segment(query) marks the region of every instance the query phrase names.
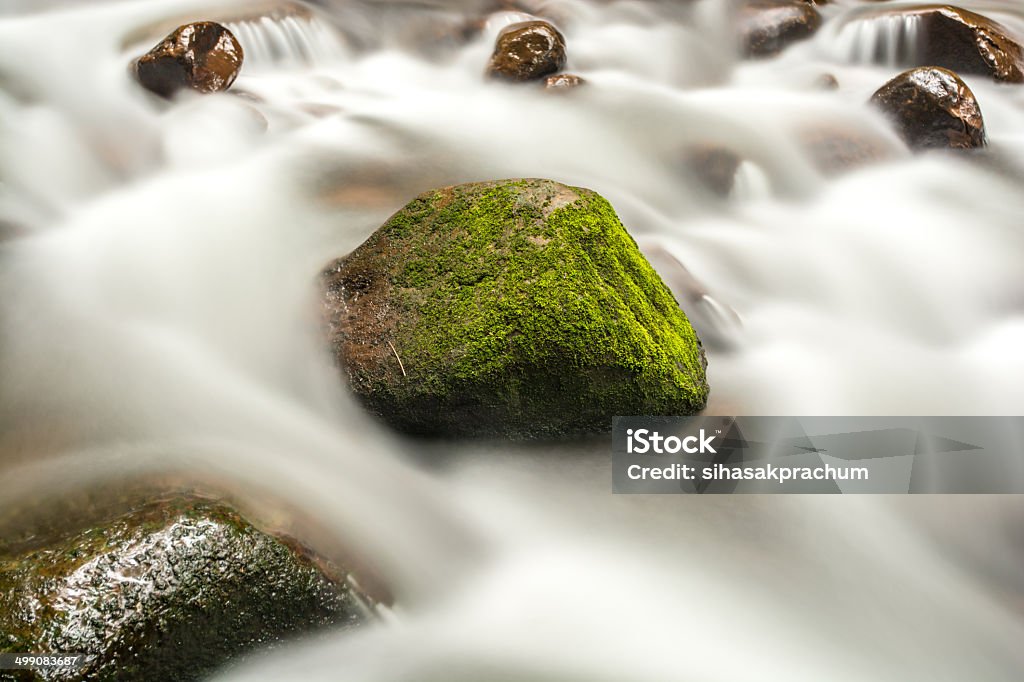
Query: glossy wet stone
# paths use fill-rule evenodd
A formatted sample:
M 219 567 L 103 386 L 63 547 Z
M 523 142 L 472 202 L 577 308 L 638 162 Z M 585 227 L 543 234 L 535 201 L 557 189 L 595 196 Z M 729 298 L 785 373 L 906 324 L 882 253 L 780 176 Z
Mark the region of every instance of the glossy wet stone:
M 1018 83 L 1024 82 L 1024 50 L 1007 28 L 985 16 L 962 8 L 948 5 L 896 9 L 886 12 L 884 16 L 898 15 L 918 21 L 917 34 L 918 53 L 914 57 L 916 65 L 944 67 L 961 74 L 986 75 L 999 82 Z
M 242 653 L 319 627 L 356 625 L 365 619 L 366 609 L 348 585 L 329 578 L 299 551 L 255 529 L 228 508 L 196 500 L 178 500 L 149 506 L 97 526 L 23 549 L 0 552 L 0 651 L 20 652 L 35 651 L 87 653 L 95 657 L 84 672 L 86 679 L 119 680 L 195 680 Z M 74 674 L 50 679 L 78 679 Z
M 556 74 L 558 75 L 549 76 L 544 80 L 544 88 L 550 91 L 563 92 L 579 88 L 587 84 L 587 81 L 578 75 L 570 74 Z
M 821 16 L 811 3 L 800 0 L 752 0 L 743 4 L 739 11 L 738 26 L 742 51 L 747 57 L 762 58 L 774 56 L 793 43 L 809 38 L 816 32 L 822 23 Z
M 564 68 L 567 60 L 565 38 L 551 23 L 538 20 L 514 24 L 505 28 L 499 35 L 487 71 L 488 76 L 495 79 L 516 82 L 521 82 L 541 79 Z
M 239 74 L 244 58 L 243 49 L 233 34 L 223 25 L 213 22 L 195 22 L 179 27 L 136 63 L 136 74 L 140 83 L 149 90 L 164 97 L 170 97 L 180 90 L 189 89 L 204 93 L 220 92 L 229 88 Z
M 904 72 L 887 83 L 871 97 L 870 103 L 884 112 L 890 119 L 901 137 L 912 149 L 969 149 L 986 146 L 986 136 L 983 116 L 974 94 L 958 75 L 946 69 L 931 67 L 921 67 Z

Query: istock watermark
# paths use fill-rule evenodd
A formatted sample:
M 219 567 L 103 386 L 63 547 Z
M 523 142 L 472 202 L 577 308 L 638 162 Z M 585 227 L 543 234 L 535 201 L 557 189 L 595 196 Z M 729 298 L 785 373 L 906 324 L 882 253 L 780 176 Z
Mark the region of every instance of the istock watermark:
M 835 467 L 827 464 L 821 467 L 781 467 L 770 464 L 759 466 L 733 467 L 717 464 L 711 467 L 700 467 L 684 464 L 674 464 L 667 467 L 647 466 L 632 464 L 627 467 L 627 474 L 631 480 L 687 480 L 714 481 L 774 481 L 780 483 L 797 480 L 810 481 L 844 481 L 848 480 L 863 481 L 870 481 L 870 470 L 866 467 Z
M 84 654 L 74 653 L 49 653 L 45 654 L 31 653 L 0 653 L 0 670 L 76 670 L 85 666 L 89 661 L 90 657 Z
M 1024 417 L 696 417 L 614 417 L 612 447 L 613 491 L 617 493 L 664 494 L 694 493 L 701 494 L 777 493 L 796 494 L 1024 493 Z
M 662 436 L 659 432 L 646 429 L 627 429 L 627 451 L 631 454 L 645 454 L 649 452 L 655 454 L 676 454 L 682 452 L 689 454 L 707 453 L 718 454 L 712 445 L 715 436 L 706 434 L 705 430 L 701 429 L 698 435 L 688 436 L 681 438 L 674 435 Z

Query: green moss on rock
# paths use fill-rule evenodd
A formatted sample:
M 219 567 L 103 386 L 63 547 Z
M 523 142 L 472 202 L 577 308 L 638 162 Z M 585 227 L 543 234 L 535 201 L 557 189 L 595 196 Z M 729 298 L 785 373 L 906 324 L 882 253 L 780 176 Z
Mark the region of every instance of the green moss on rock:
M 402 209 L 353 253 L 324 270 L 327 314 L 334 351 L 364 404 L 400 430 L 422 435 L 547 437 L 609 430 L 614 414 L 690 414 L 704 407 L 708 394 L 702 345 L 675 299 L 641 253 L 608 202 L 594 192 L 542 179 L 466 184 L 423 194 Z
M 228 508 L 194 500 L 154 504 L 98 526 L 25 549 L 0 553 L 0 652 L 86 653 L 93 658 L 86 669 L 78 671 L 50 671 L 46 680 L 196 680 L 240 654 L 317 627 L 354 625 L 364 619 L 364 606 L 347 585 L 328 578 L 310 560 L 284 543 L 253 528 Z M 34 673 L 20 670 L 13 679 L 38 679 Z

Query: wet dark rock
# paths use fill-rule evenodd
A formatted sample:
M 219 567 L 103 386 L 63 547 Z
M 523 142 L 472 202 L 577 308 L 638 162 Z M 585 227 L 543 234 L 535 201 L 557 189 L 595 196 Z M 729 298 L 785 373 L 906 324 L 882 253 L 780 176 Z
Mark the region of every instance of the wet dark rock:
M 917 16 L 920 20 L 918 35 L 919 52 L 915 58 L 915 64 L 923 66 L 939 66 L 963 74 L 987 75 L 1000 82 L 1024 83 L 1024 49 L 1010 34 L 1008 29 L 984 16 L 955 6 L 942 5 L 891 11 L 907 17 Z
M 821 25 L 821 17 L 813 4 L 799 0 L 752 0 L 743 4 L 740 9 L 738 18 L 740 39 L 744 54 L 749 57 L 762 58 L 776 55 L 791 44 L 811 37 Z
M 558 75 L 549 76 L 545 79 L 544 84 L 545 89 L 555 91 L 566 91 L 578 88 L 587 84 L 587 81 L 578 75 L 570 74 L 556 74 Z
M 259 531 L 223 506 L 192 500 L 177 500 L 148 506 L 95 527 L 17 549 L 6 547 L 0 554 L 0 651 L 85 653 L 92 656 L 84 679 L 121 680 L 196 680 L 243 652 L 320 627 L 355 625 L 365 618 L 365 609 L 349 587 L 328 577 L 300 552 Z M 47 679 L 81 679 L 82 672 Z
M 243 49 L 232 33 L 222 25 L 214 22 L 195 22 L 180 27 L 170 34 L 164 40 L 136 62 L 136 74 L 140 83 L 149 90 L 164 97 L 169 97 L 184 89 L 191 89 L 203 93 L 212 93 L 227 90 L 237 77 L 244 59 Z
M 707 189 L 714 194 L 725 198 L 731 193 L 734 186 L 736 173 L 743 160 L 733 151 L 721 146 L 708 144 L 692 146 L 684 152 L 684 163 L 691 174 Z
M 514 24 L 507 27 L 499 34 L 487 71 L 488 77 L 515 82 L 522 82 L 541 79 L 564 68 L 567 59 L 565 40 L 561 33 L 551 24 L 545 21 L 538 20 Z
M 897 76 L 873 94 L 870 102 L 887 114 L 908 146 L 915 149 L 968 149 L 986 146 L 986 136 L 982 113 L 973 93 L 955 73 L 946 69 L 934 67 L 922 67 L 909 70 Z
M 544 180 L 512 180 L 455 186 L 425 193 L 403 208 L 353 253 L 329 265 L 323 273 L 325 311 L 331 347 L 356 394 L 370 410 L 401 431 L 416 435 L 533 438 L 608 431 L 615 414 L 691 414 L 703 408 L 708 395 L 703 349 L 684 312 L 643 256 L 607 201 L 591 191 Z

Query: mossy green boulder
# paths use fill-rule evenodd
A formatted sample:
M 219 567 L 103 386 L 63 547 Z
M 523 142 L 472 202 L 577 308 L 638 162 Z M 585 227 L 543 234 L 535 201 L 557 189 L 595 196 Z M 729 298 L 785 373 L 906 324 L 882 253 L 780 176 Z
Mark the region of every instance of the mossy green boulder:
M 546 180 L 527 179 L 466 184 L 428 192 L 409 203 L 350 255 L 330 264 L 324 272 L 326 314 L 333 350 L 356 393 L 370 410 L 405 433 L 434 436 L 543 438 L 609 431 L 613 415 L 689 415 L 705 407 L 708 393 L 703 347 L 682 310 L 623 226 L 610 204 L 595 192 Z
M 86 669 L 47 672 L 47 680 L 197 680 L 243 653 L 319 627 L 355 625 L 367 614 L 361 598 L 343 581 L 329 578 L 306 555 L 249 525 L 230 509 L 198 500 L 181 499 L 149 505 L 94 526 L 42 541 L 35 537 L 29 546 L 0 546 L 0 652 L 73 653 L 91 656 Z M 17 679 L 39 679 L 33 672 L 19 671 Z

